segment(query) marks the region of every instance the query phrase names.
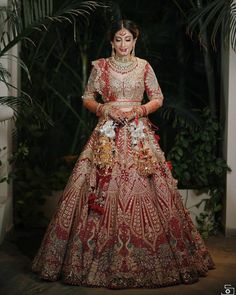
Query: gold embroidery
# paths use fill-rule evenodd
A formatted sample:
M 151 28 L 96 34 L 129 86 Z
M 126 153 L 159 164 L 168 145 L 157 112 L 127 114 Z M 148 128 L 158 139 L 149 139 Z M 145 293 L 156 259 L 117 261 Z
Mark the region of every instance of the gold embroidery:
M 94 99 L 97 93 L 101 94 L 104 102 L 108 102 L 112 96 L 112 100 L 117 102 L 121 101 L 126 100 L 130 101 L 132 106 L 132 101 L 142 101 L 145 89 L 150 100 L 155 99 L 159 99 L 162 104 L 163 96 L 154 72 L 150 65 L 145 60 L 135 57 L 135 62 L 131 63 L 130 68 L 123 70 L 125 71 L 117 71 L 112 64 L 112 60 L 115 59 L 111 57 L 106 59 L 100 59 L 92 62 L 93 66 L 84 95 L 83 94 L 83 99 Z M 107 80 L 103 78 L 106 76 Z
M 158 82 L 155 74 L 154 71 L 149 63 L 147 63 L 145 69 L 145 89 L 149 98 L 149 100 L 158 99 L 159 99 L 162 104 L 163 99 L 163 95 Z
M 134 160 L 136 168 L 140 175 L 144 176 L 148 176 L 152 175 L 155 171 L 156 165 L 156 161 L 154 158 L 152 153 L 151 152 L 150 148 L 142 144 L 142 146 L 134 150 L 133 155 L 134 153 Z
M 96 145 L 94 148 L 94 161 L 95 163 L 98 167 L 103 169 L 103 168 L 107 170 L 112 167 L 113 161 L 113 159 L 115 152 L 114 140 L 110 138 L 105 135 L 99 135 L 97 141 Z

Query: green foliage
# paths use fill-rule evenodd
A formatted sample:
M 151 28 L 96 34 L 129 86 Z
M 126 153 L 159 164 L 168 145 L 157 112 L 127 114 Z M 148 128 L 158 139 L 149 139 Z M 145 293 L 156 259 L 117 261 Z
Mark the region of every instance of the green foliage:
M 24 71 L 23 76 L 24 80 L 23 87 L 28 93 L 18 89 L 21 95 L 17 97 L 9 96 L 0 98 L 0 103 L 11 107 L 18 114 L 16 123 L 19 141 L 17 150 L 10 161 L 14 163 L 14 171 L 11 175 L 2 177 L 0 181 L 9 181 L 12 177 L 14 181 L 14 201 L 16 222 L 25 225 L 37 225 L 42 222 L 43 218 L 40 212 L 40 206 L 43 202 L 43 197 L 54 189 L 61 189 L 65 184 L 72 167 L 61 159 L 67 140 L 65 130 L 63 138 L 57 138 L 58 148 L 46 146 L 54 141 L 52 135 L 58 134 L 61 126 L 69 127 L 65 124 L 63 115 L 69 110 L 86 130 L 84 122 L 72 104 L 68 91 L 65 96 L 61 90 L 68 83 L 62 79 L 66 73 L 62 71 L 57 75 L 59 69 L 63 64 L 65 70 L 67 64 L 60 54 L 56 55 L 59 61 L 51 76 L 51 80 L 44 76 L 50 66 L 45 63 L 52 50 L 38 53 L 43 39 L 37 39 L 42 33 L 44 38 L 48 33 L 50 28 L 56 24 L 57 28 L 67 23 L 70 31 L 76 30 L 73 25 L 80 29 L 80 24 L 85 22 L 88 26 L 88 17 L 100 4 L 95 1 L 78 1 L 70 0 L 66 1 L 40 0 L 29 0 L 17 1 L 13 0 L 9 7 L 0 7 L 0 19 L 1 25 L 0 38 L 1 42 L 0 55 L 1 59 L 11 59 L 19 65 Z M 32 73 L 32 65 L 35 60 L 24 59 L 24 55 L 18 57 L 8 54 L 9 50 L 20 42 L 23 47 L 34 53 L 35 58 L 41 57 L 43 62 L 38 62 L 35 72 L 38 79 L 36 85 L 40 85 L 40 96 L 35 96 L 30 90 L 29 81 L 33 83 L 36 81 L 31 79 L 30 72 L 35 77 Z M 0 63 L 0 80 L 9 88 L 17 88 L 9 82 L 10 74 Z M 45 85 L 50 89 L 49 94 L 48 106 L 42 98 L 44 94 L 43 89 Z M 53 95 L 60 98 L 63 103 L 58 108 L 54 107 Z M 28 152 L 27 157 L 19 157 L 24 145 Z M 61 89 L 55 88 L 53 83 L 56 79 L 57 85 L 62 85 Z M 78 88 L 73 91 L 78 96 L 81 92 Z M 41 77 L 37 74 L 42 68 Z M 73 74 L 80 78 L 74 69 Z M 76 81 L 73 86 L 81 85 Z M 61 120 L 53 121 L 59 116 Z M 53 42 L 53 49 L 55 44 L 55 38 Z M 74 44 L 72 39 L 70 46 Z M 60 51 L 64 53 L 64 48 Z M 76 140 L 80 136 L 76 135 Z M 50 111 L 53 107 L 54 112 Z M 46 139 L 50 137 L 51 141 Z M 44 148 L 41 147 L 44 142 Z
M 14 164 L 17 159 L 21 157 L 22 158 L 23 158 L 28 155 L 28 149 L 25 145 L 21 144 L 19 144 L 17 151 L 8 158 L 3 160 L 3 158 L 6 158 L 7 147 L 0 148 L 0 183 L 5 182 L 10 183 L 10 182 L 14 177 L 14 173 L 12 170 L 8 175 L 4 172 L 5 170 L 4 168 L 7 166 L 5 165 L 10 165 Z
M 45 197 L 51 195 L 53 190 L 61 190 L 64 188 L 65 184 L 68 179 L 69 175 L 68 169 L 66 168 L 66 164 L 61 161 L 61 164 L 56 172 L 48 171 L 48 173 L 44 166 L 43 168 L 38 165 L 32 165 L 30 160 L 31 154 L 23 161 L 19 159 L 17 164 L 18 168 L 14 171 L 14 182 L 15 186 L 14 195 L 14 207 L 15 223 L 22 226 L 27 227 L 39 227 L 46 226 L 48 222 L 41 211 L 42 210 L 41 206 L 45 203 Z
M 47 136 L 54 128 L 53 126 L 36 124 L 32 114 L 29 111 L 27 118 L 22 115 L 17 119 L 16 123 L 22 142 L 17 146 L 27 149 L 28 153 L 23 157 L 18 157 L 18 151 L 13 155 L 14 165 L 13 177 L 14 191 L 14 205 L 15 223 L 19 225 L 30 226 L 44 226 L 48 222 L 41 213 L 41 207 L 44 203 L 45 196 L 50 196 L 53 190 L 62 190 L 66 183 L 71 172 L 74 163 L 71 162 L 67 163 L 63 158 L 59 156 L 60 150 L 52 149 L 49 138 L 47 141 Z M 45 145 L 46 148 L 42 149 L 42 141 Z
M 20 2 L 16 0 L 12 0 L 11 6 L 5 7 L 0 7 L 0 19 L 2 23 L 2 28 L 0 38 L 2 43 L 0 53 L 0 57 L 6 54 L 8 50 L 21 41 L 26 41 L 34 42 L 30 38 L 33 32 L 46 30 L 51 23 L 56 22 L 61 23 L 65 21 L 71 23 L 74 18 L 78 17 L 87 19 L 90 12 L 100 5 L 94 1 L 65 1 L 59 5 L 55 5 L 54 0 L 21 0 Z
M 30 43 L 35 46 L 32 37 L 33 33 L 38 32 L 47 31 L 51 24 L 67 22 L 71 24 L 76 17 L 79 24 L 79 20 L 87 21 L 90 13 L 102 4 L 100 4 L 94 1 L 62 1 L 64 2 L 59 4 L 52 0 L 21 0 L 23 1 L 12 0 L 10 5 L 0 7 L 0 22 L 1 26 L 0 35 L 0 59 L 10 59 L 17 63 L 27 76 L 28 82 L 30 81 L 30 74 L 27 65 L 20 57 L 8 53 L 17 44 L 21 41 L 24 45 Z M 15 113 L 18 114 L 18 105 L 23 111 L 29 104 L 36 109 L 42 120 L 51 123 L 51 121 L 45 113 L 39 104 L 29 97 L 29 95 L 20 89 L 17 89 L 21 95 L 17 96 L 0 97 L 0 103 L 9 106 L 14 109 Z M 15 89 L 17 88 L 9 82 L 10 74 L 0 63 L 0 82 L 3 82 L 7 88 L 11 88 Z
M 32 84 L 28 83 L 27 73 L 23 77 L 23 88 L 52 120 L 53 124 L 44 126 L 33 119 L 38 112 L 29 108 L 17 122 L 19 142 L 25 142 L 29 150 L 29 156 L 16 162 L 16 177 L 15 186 L 17 221 L 27 225 L 31 225 L 45 219 L 39 214 L 39 204 L 43 204 L 43 196 L 55 188 L 60 189 L 64 187 L 73 166 L 62 160 L 67 155 L 78 155 L 84 145 L 96 122 L 95 116 L 91 115 L 83 108 L 80 100 L 90 69 L 90 61 L 100 57 L 110 56 L 110 44 L 106 39 L 110 17 L 107 9 L 98 11 L 89 22 L 81 22 L 76 18 L 72 20 L 73 26 L 68 22 L 62 24 L 50 22 L 47 32 L 43 30 L 30 36 L 37 45 L 36 49 L 24 43 L 22 49 L 22 58 L 30 70 Z M 121 0 L 115 2 L 121 5 L 122 16 L 132 19 L 141 25 L 141 35 L 137 44 L 136 52 L 139 57 L 147 59 L 152 65 L 156 73 L 165 97 L 164 107 L 158 112 L 152 116 L 152 120 L 160 127 L 162 146 L 166 152 L 173 145 L 173 162 L 175 170 L 182 186 L 197 187 L 205 187 L 214 182 L 215 175 L 220 174 L 223 165 L 220 161 L 208 154 L 216 155 L 218 142 L 217 138 L 218 130 L 212 131 L 205 130 L 205 122 L 207 116 L 203 118 L 193 108 L 203 109 L 209 103 L 202 97 L 208 97 L 208 86 L 206 80 L 206 72 L 210 72 L 205 66 L 202 53 L 196 43 L 192 42 L 186 34 L 183 18 L 174 8 L 173 3 L 164 1 L 135 1 L 135 10 L 133 3 Z M 172 142 L 176 131 L 180 127 L 183 132 L 176 143 Z M 213 70 L 219 69 L 216 58 L 212 58 L 215 66 Z M 201 176 L 209 173 L 213 171 L 207 180 Z M 59 7 L 63 0 L 55 2 Z M 112 11 L 113 16 L 121 13 Z M 196 153 L 195 159 L 190 158 Z M 204 128 L 203 135 L 199 135 Z M 205 159 L 206 152 L 209 157 Z M 209 121 L 211 128 L 213 124 Z M 205 168 L 203 162 L 207 165 Z
M 178 0 L 171 0 L 178 8 L 180 12 L 184 15 L 187 20 L 188 26 L 187 30 L 190 35 L 197 33 L 200 42 L 205 48 L 204 38 L 205 30 L 209 31 L 209 39 L 213 48 L 217 50 L 217 42 L 218 44 L 217 36 L 221 34 L 222 41 L 223 39 L 227 48 L 228 46 L 229 40 L 234 51 L 236 51 L 236 3 L 232 0 L 217 0 L 195 1 L 186 1 L 183 5 L 183 2 Z
M 224 196 L 224 188 L 216 185 L 215 187 L 213 186 L 209 188 L 208 193 L 210 195 L 210 199 L 203 200 L 205 203 L 204 207 L 204 211 L 198 216 L 197 215 L 196 220 L 198 225 L 198 229 L 202 237 L 205 239 L 213 235 L 215 235 L 220 231 L 222 226 L 221 221 L 221 215 L 223 207 L 222 203 L 222 199 Z
M 230 170 L 223 158 L 217 156 L 218 152 L 219 140 L 218 136 L 219 132 L 219 123 L 211 116 L 211 112 L 206 108 L 200 112 L 200 122 L 199 126 L 193 129 L 184 127 L 180 124 L 178 133 L 176 137 L 174 146 L 168 155 L 168 159 L 172 162 L 173 170 L 173 175 L 178 179 L 180 187 L 202 190 L 206 190 L 210 196 L 210 198 L 205 200 L 204 212 L 197 218 L 199 229 L 204 238 L 216 232 L 220 225 L 219 214 L 222 208 L 222 200 L 224 196 L 224 192 L 226 172 Z
M 222 158 L 217 156 L 219 140 L 218 138 L 219 130 L 219 124 L 211 115 L 209 109 L 205 108 L 200 115 L 200 124 L 195 128 L 183 128 L 180 124 L 173 149 L 169 152 L 168 157 L 172 162 L 174 175 L 179 181 L 180 187 L 196 188 L 213 186 L 218 179 L 224 178 L 225 173 L 228 169 L 226 162 Z

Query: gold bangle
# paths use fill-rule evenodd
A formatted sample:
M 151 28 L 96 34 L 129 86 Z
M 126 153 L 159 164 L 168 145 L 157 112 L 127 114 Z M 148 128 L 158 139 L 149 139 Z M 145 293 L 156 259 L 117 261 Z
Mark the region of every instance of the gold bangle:
M 109 114 L 110 106 L 106 105 L 108 106 L 104 106 L 102 112 L 103 110 L 103 114 L 106 119 L 107 119 Z

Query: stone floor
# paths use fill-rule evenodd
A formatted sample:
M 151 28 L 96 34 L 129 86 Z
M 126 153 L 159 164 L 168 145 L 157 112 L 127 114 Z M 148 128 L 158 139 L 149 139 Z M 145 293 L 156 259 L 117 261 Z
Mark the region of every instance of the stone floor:
M 206 243 L 216 264 L 216 269 L 209 271 L 208 276 L 200 279 L 200 281 L 192 285 L 183 285 L 154 289 L 136 289 L 114 290 L 103 288 L 92 288 L 66 285 L 60 282 L 45 282 L 38 279 L 30 270 L 31 260 L 36 251 L 35 247 L 41 238 L 40 234 L 35 234 L 35 236 L 29 235 L 22 236 L 16 239 L 9 239 L 0 246 L 0 294 L 9 295 L 36 295 L 40 294 L 55 295 L 70 295 L 74 294 L 89 295 L 114 295 L 112 294 L 126 295 L 205 295 L 236 294 L 234 289 L 225 289 L 223 285 L 229 284 L 236 289 L 236 237 L 232 238 L 227 238 L 222 236 L 209 238 Z M 35 245 L 30 248 L 29 245 Z

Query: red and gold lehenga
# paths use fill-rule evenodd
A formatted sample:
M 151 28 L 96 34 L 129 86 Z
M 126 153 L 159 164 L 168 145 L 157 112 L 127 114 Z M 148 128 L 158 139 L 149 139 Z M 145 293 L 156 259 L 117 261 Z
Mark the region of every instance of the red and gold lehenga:
M 152 288 L 183 283 L 188 284 L 198 281 L 199 276 L 206 276 L 208 269 L 214 268 L 214 263 L 182 202 L 181 197 L 177 189 L 177 182 L 172 175 L 164 155 L 149 121 L 146 117 L 140 118 L 123 126 L 118 125 L 108 118 L 102 116 L 77 161 L 67 185 L 59 202 L 58 207 L 49 225 L 39 250 L 33 262 L 32 270 L 38 273 L 41 278 L 51 281 L 60 279 L 66 283 L 75 285 L 96 286 L 112 288 L 124 288 L 141 287 Z M 127 69 L 120 68 L 114 68 L 112 58 L 94 60 L 92 71 L 84 94 L 83 99 L 95 99 L 97 92 L 101 95 L 105 103 L 122 107 L 141 105 L 145 90 L 150 100 L 157 99 L 162 102 L 163 98 L 161 90 L 153 70 L 148 62 L 136 57 L 136 62 Z

